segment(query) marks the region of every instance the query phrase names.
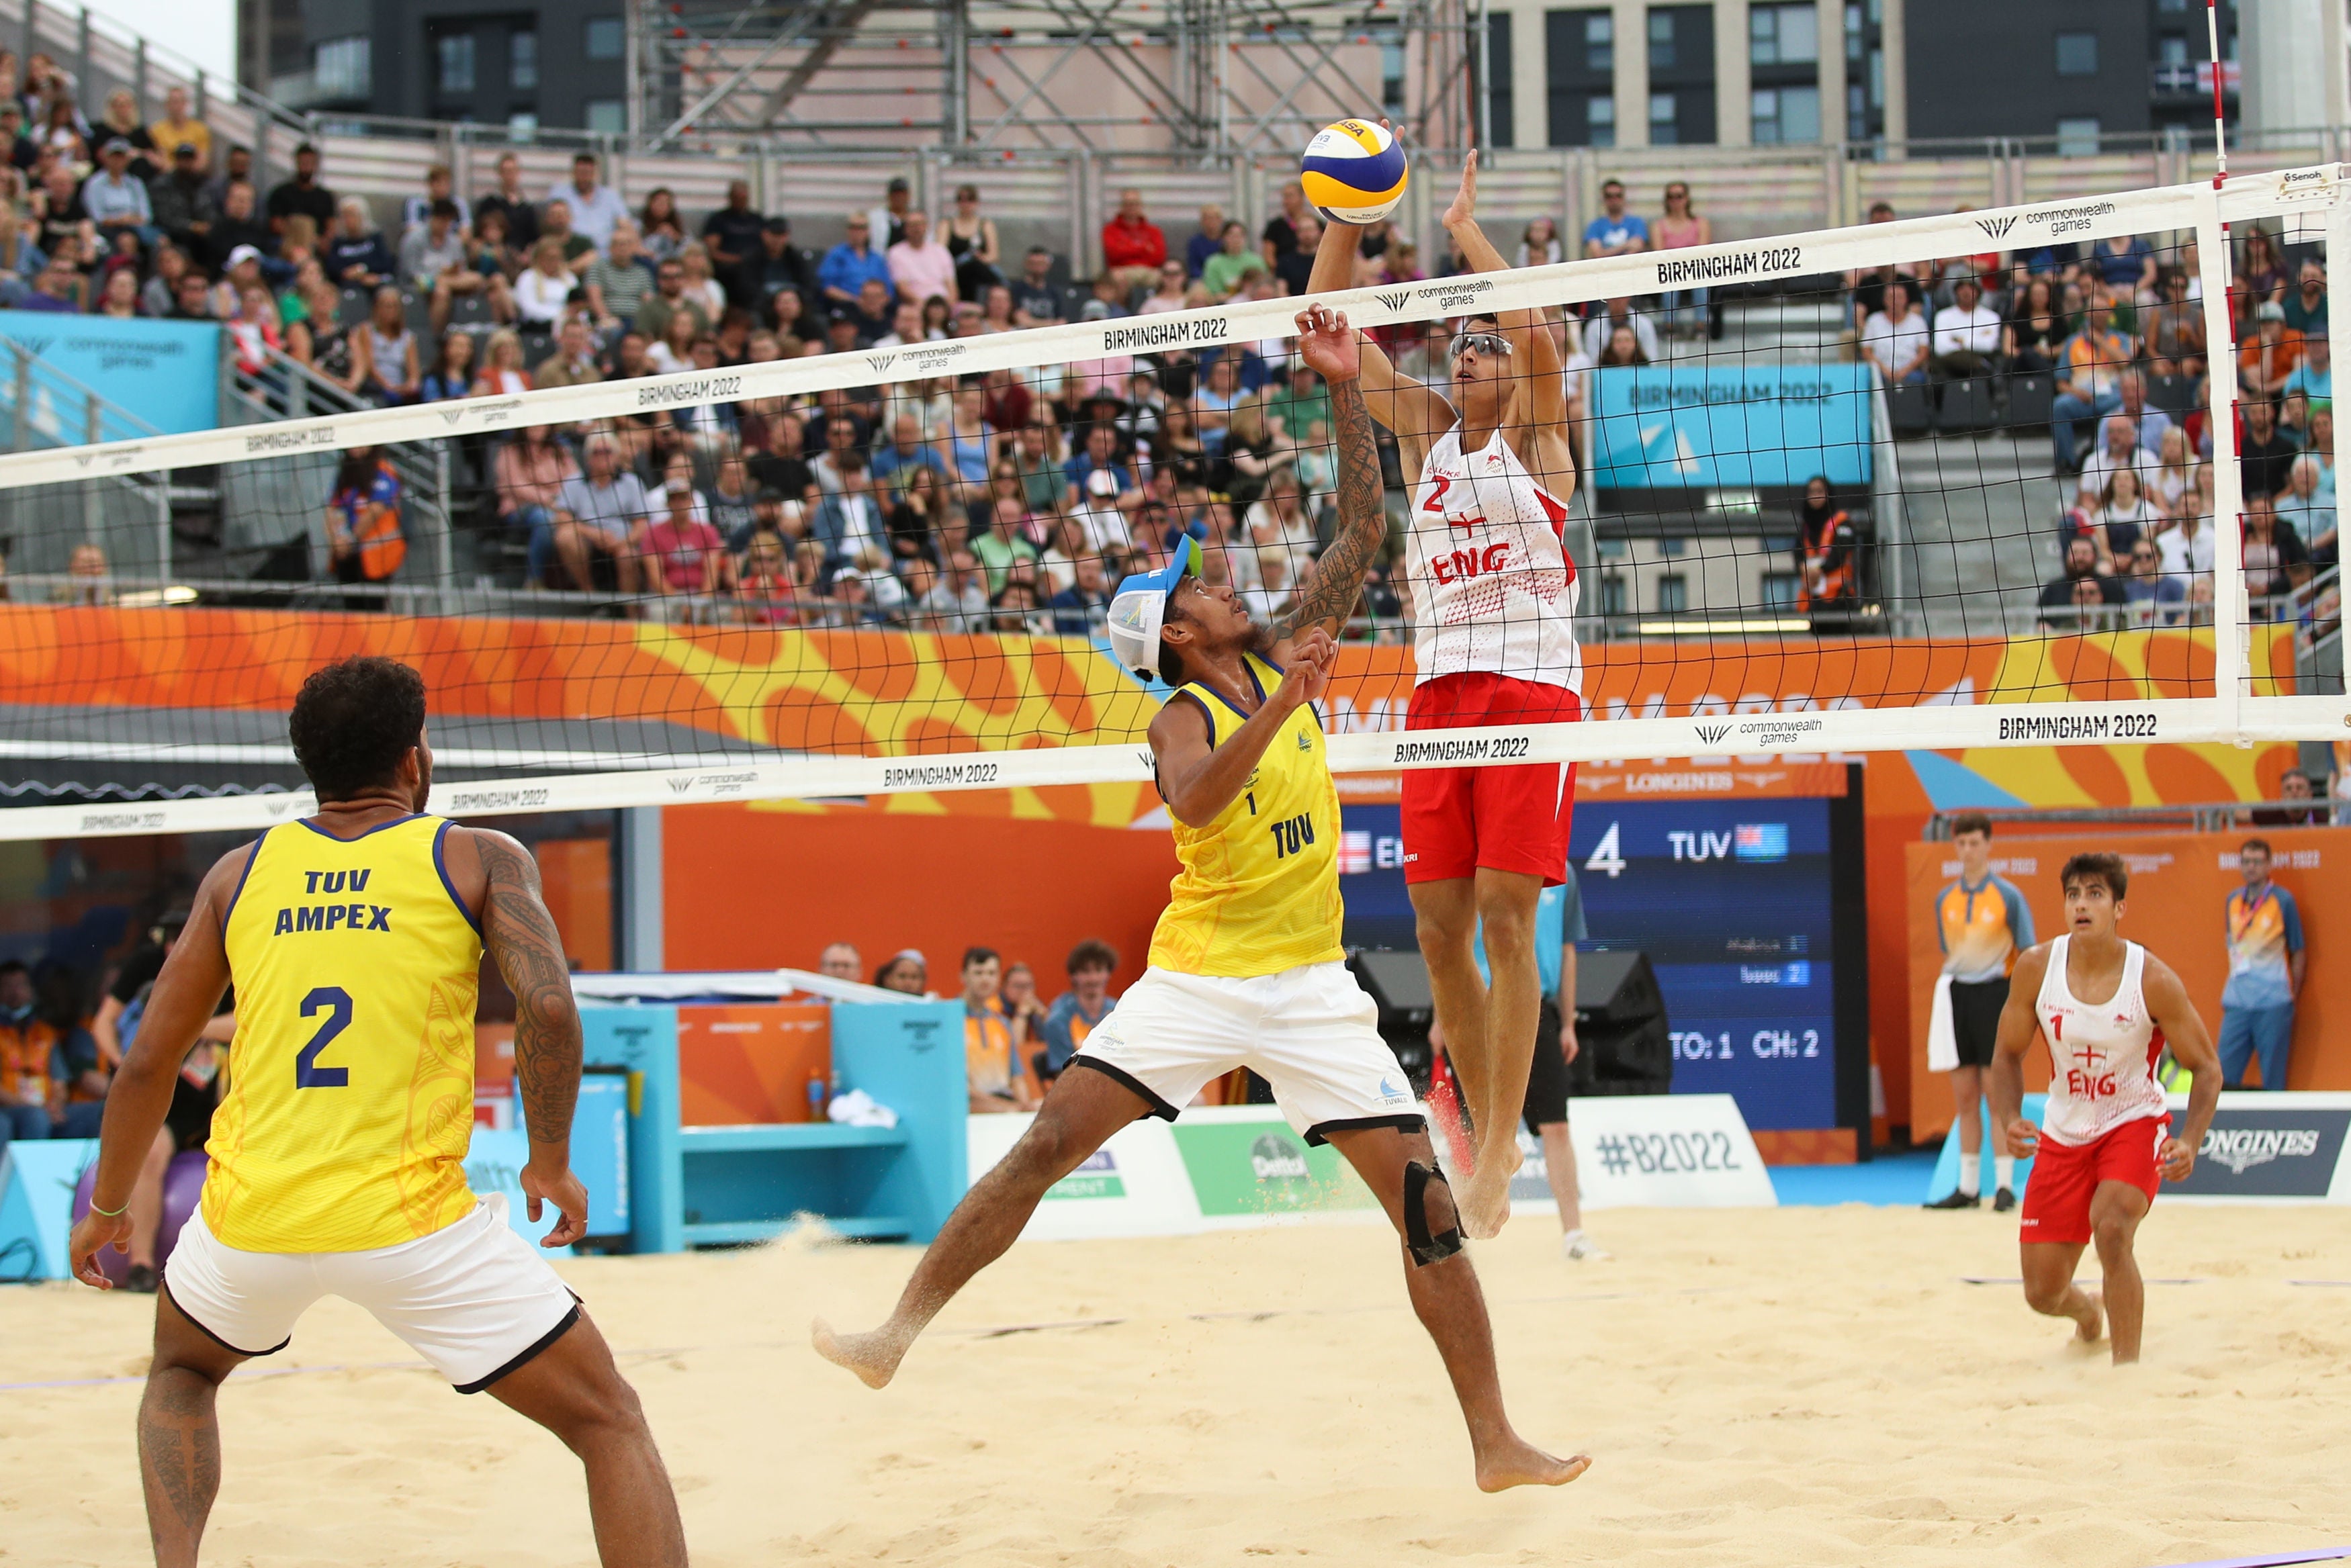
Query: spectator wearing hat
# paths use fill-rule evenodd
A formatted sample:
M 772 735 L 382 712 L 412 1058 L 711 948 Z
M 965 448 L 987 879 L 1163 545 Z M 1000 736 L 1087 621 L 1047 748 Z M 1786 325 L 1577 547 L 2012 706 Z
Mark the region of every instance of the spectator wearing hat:
M 809 253 L 792 243 L 790 220 L 781 215 L 769 215 L 764 220 L 746 270 L 759 317 L 763 319 L 772 317 L 772 301 L 778 294 L 789 290 L 798 294 L 804 307 L 819 296 L 815 264 Z
M 196 145 L 182 141 L 172 148 L 169 168 L 150 183 L 149 195 L 152 224 L 185 250 L 198 248 L 220 213 L 203 172 Z
M 2273 400 L 2281 397 L 2286 382 L 2303 357 L 2304 336 L 2287 325 L 2283 306 L 2271 300 L 2254 307 L 2255 337 L 2240 349 L 2238 359 L 2241 386 L 2247 397 Z
M 893 954 L 883 961 L 875 971 L 872 983 L 878 988 L 913 996 L 928 996 L 926 959 L 919 950 L 906 949 Z
M 293 176 L 270 191 L 265 209 L 272 233 L 283 234 L 286 219 L 298 214 L 309 217 L 322 235 L 335 224 L 339 206 L 335 193 L 319 181 L 320 155 L 317 148 L 306 142 L 295 149 Z
M 118 233 L 128 232 L 137 235 L 143 249 L 152 246 L 162 235 L 154 223 L 149 192 L 145 183 L 130 171 L 133 147 L 128 139 L 118 136 L 106 140 L 100 147 L 100 167 L 83 183 L 80 193 L 83 208 L 96 226 L 107 249 L 112 250 Z

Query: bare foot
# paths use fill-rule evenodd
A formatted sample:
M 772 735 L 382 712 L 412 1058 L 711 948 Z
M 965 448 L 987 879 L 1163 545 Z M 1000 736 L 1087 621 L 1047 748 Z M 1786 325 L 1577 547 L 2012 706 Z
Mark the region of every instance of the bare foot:
M 825 1319 L 819 1318 L 812 1321 L 811 1342 L 819 1355 L 849 1370 L 870 1387 L 878 1389 L 889 1385 L 911 1341 L 885 1328 L 862 1334 L 839 1334 Z
M 1479 1454 L 1476 1465 L 1477 1483 L 1481 1490 L 1490 1493 L 1525 1485 L 1559 1486 L 1573 1481 L 1591 1467 L 1588 1456 L 1576 1456 L 1563 1459 L 1549 1455 L 1512 1435 L 1492 1452 Z
M 2083 1311 L 2074 1316 L 2077 1324 L 2076 1342 L 2084 1345 L 2095 1345 L 2104 1337 L 2105 1321 L 2100 1293 L 2085 1290 L 2081 1292 L 2085 1303 Z
M 1510 1217 L 1510 1185 L 1512 1176 L 1523 1162 L 1523 1156 L 1513 1136 L 1494 1140 L 1497 1146 L 1480 1148 L 1476 1167 L 1462 1186 L 1457 1206 L 1464 1233 L 1472 1240 L 1489 1240 L 1496 1236 Z

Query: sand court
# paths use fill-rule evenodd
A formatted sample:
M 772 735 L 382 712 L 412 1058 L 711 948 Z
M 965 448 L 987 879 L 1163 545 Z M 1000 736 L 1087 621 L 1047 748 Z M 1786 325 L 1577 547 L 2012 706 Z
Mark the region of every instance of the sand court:
M 1548 1217 L 1529 1214 L 1475 1252 L 1489 1293 L 1513 1418 L 1531 1441 L 1596 1459 L 1572 1487 L 1485 1497 L 1471 1487 L 1467 1439 L 1437 1360 L 1407 1308 L 1393 1241 L 1376 1226 L 1331 1222 L 1170 1240 L 1019 1244 L 951 1304 L 887 1390 L 872 1393 L 807 1349 L 810 1314 L 862 1328 L 884 1314 L 913 1260 L 905 1250 L 787 1241 L 759 1251 L 560 1263 L 623 1358 L 669 1460 L 698 1563 L 1098 1564 L 1123 1568 L 1216 1563 L 2046 1564 L 2136 1568 L 2351 1542 L 2340 1457 L 2351 1437 L 2351 1286 L 2290 1282 L 2351 1280 L 2351 1220 L 2335 1210 L 2157 1207 L 2139 1251 L 2150 1285 L 2145 1365 L 2118 1373 L 2022 1306 L 2016 1273 L 2012 1220 L 1893 1209 L 1612 1212 L 1599 1218 L 1613 1262 L 1564 1265 Z M 523 1567 L 593 1562 L 579 1470 L 555 1441 L 488 1399 L 458 1397 L 358 1310 L 330 1300 L 306 1317 L 289 1350 L 231 1383 L 221 1401 L 226 1472 L 205 1555 L 216 1563 Z M 57 1283 L 0 1293 L 0 1563 L 118 1564 L 147 1561 L 132 1434 L 152 1303 Z

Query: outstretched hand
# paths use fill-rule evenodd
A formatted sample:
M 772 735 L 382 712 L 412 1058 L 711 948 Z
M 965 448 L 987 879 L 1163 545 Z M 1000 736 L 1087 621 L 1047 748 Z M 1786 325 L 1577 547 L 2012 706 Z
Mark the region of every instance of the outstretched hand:
M 1440 221 L 1448 228 L 1460 224 L 1474 222 L 1477 193 L 1478 152 L 1472 149 L 1466 158 L 1458 191 Z
M 1343 313 L 1317 304 L 1303 310 L 1296 317 L 1300 357 L 1327 382 L 1352 380 L 1361 373 L 1358 338 Z
M 1326 689 L 1338 647 L 1326 629 L 1318 624 L 1299 634 L 1290 643 L 1284 663 L 1284 677 L 1276 696 L 1292 711 L 1320 699 Z

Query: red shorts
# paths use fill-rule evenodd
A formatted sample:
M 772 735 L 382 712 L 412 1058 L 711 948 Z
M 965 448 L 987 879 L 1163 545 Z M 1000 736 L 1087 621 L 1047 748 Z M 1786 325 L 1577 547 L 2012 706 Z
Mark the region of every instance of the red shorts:
M 1470 877 L 1479 867 L 1539 876 L 1547 887 L 1564 882 L 1573 803 L 1573 763 L 1407 770 L 1402 778 L 1401 814 L 1405 877 L 1408 883 Z M 1580 721 L 1581 702 L 1573 691 L 1479 670 L 1439 677 L 1417 685 L 1411 698 L 1407 731 Z
M 2137 1187 L 2152 1201 L 2159 1185 L 2158 1150 L 2170 1133 L 2168 1117 L 2147 1117 L 2124 1123 L 2087 1145 L 2065 1146 L 2043 1137 L 2032 1166 L 2020 1215 L 2022 1241 L 2084 1245 L 2092 1240 L 2090 1211 L 2096 1188 L 2104 1181 L 2119 1181 Z

